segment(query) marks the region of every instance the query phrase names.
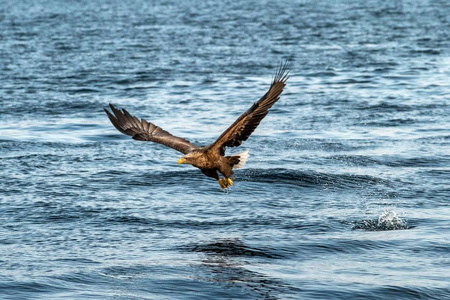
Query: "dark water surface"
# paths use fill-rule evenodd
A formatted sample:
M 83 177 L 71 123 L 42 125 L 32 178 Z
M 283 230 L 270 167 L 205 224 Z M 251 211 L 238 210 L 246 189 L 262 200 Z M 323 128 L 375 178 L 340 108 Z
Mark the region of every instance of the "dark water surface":
M 450 1 L 443 1 L 221 1 L 134 1 L 0 1 L 0 299 L 450 299 Z M 293 60 L 292 76 L 281 99 L 253 135 L 238 151 L 250 150 L 250 160 L 244 169 L 237 171 L 235 187 L 224 193 L 217 183 L 190 166 L 176 164 L 181 155 L 161 145 L 132 141 L 115 130 L 101 109 L 111 102 L 199 145 L 211 143 L 237 116 L 264 94 L 281 59 Z

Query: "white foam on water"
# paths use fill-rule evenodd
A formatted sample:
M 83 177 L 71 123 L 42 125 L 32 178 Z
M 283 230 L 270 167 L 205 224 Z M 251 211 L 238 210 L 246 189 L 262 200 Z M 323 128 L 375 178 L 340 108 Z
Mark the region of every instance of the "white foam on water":
M 391 209 L 390 210 L 386 210 L 378 217 L 377 228 L 387 230 L 407 229 L 407 221 L 399 217 L 399 216 L 396 211 L 395 211 Z

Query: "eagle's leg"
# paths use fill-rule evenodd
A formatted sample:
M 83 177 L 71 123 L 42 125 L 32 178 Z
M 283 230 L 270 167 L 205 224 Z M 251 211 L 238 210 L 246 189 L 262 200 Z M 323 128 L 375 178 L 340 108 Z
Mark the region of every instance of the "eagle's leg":
M 225 178 L 221 179 L 218 180 L 218 181 L 222 189 L 226 189 L 227 187 L 227 185 L 225 183 Z
M 218 180 L 219 183 L 222 189 L 226 189 L 229 185 L 230 186 L 229 182 L 227 178 L 220 178 L 218 173 L 216 169 L 201 169 L 201 170 L 204 174 L 217 180 Z
M 229 178 L 224 177 L 224 178 L 218 180 L 219 183 L 222 189 L 224 189 L 233 185 L 233 181 Z

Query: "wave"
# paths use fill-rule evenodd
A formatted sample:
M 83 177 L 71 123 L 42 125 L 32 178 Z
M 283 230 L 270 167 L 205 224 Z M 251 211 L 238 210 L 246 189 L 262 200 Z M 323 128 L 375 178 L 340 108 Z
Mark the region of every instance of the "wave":
M 398 286 L 389 285 L 375 288 L 369 291 L 370 299 L 388 299 L 386 298 L 395 299 L 434 299 L 439 300 L 444 299 L 448 299 L 447 295 L 450 295 L 450 288 L 444 288 L 430 287 Z
M 373 157 L 361 155 L 333 155 L 328 158 L 351 164 L 353 165 L 364 166 L 382 165 L 392 167 L 439 167 L 447 165 L 450 161 L 450 157 L 436 155 L 432 157 L 418 157 L 408 158 L 402 157 L 398 155 L 387 155 L 379 157 Z
M 280 168 L 270 169 L 259 169 L 254 168 L 250 169 L 240 170 L 234 174 L 237 182 L 252 182 L 294 185 L 302 187 L 322 187 L 324 186 L 338 188 L 360 188 L 364 185 L 379 185 L 392 186 L 391 182 L 382 178 L 366 175 L 360 175 L 345 173 L 336 174 L 319 172 L 307 170 L 303 171 Z M 119 181 L 125 186 L 162 186 L 179 184 L 180 179 L 184 180 L 188 178 L 193 181 L 199 181 L 206 180 L 213 183 L 213 180 L 204 176 L 199 170 L 193 169 L 182 171 L 163 171 L 160 167 L 154 170 L 143 173 L 138 171 L 131 173 L 126 171 L 120 172 L 111 170 L 99 172 L 94 176 L 99 179 L 114 178 Z
M 277 168 L 279 169 L 272 169 L 268 170 L 264 169 L 247 169 L 238 175 L 240 180 L 245 181 L 254 181 L 270 183 L 285 184 L 290 184 L 305 187 L 318 187 L 325 186 L 339 188 L 361 188 L 361 185 L 379 185 L 377 184 L 391 185 L 389 181 L 381 178 L 367 175 L 343 174 L 338 174 L 324 173 L 312 171 L 301 171 Z
M 244 244 L 241 240 L 237 239 L 223 239 L 212 243 L 191 245 L 181 248 L 184 250 L 188 250 L 188 251 L 205 253 L 215 255 L 228 256 L 251 257 L 278 258 L 283 258 L 283 255 L 274 252 L 268 249 L 264 248 L 257 248 L 248 246 Z
M 330 288 L 331 287 L 324 285 L 326 286 L 314 286 L 305 288 L 300 295 L 301 295 L 306 299 L 362 299 L 380 300 L 389 299 L 403 299 L 407 300 L 414 299 L 426 299 L 435 300 L 447 299 L 449 298 L 444 296 L 450 294 L 450 289 L 446 288 L 411 286 L 401 286 L 387 285 L 368 288 L 363 287 L 357 288 L 353 288 L 350 286 L 342 286 Z

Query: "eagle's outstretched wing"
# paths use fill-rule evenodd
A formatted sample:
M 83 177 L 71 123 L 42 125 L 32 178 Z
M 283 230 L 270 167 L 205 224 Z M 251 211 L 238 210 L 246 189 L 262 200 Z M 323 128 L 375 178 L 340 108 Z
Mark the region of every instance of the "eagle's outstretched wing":
M 136 140 L 156 142 L 172 148 L 185 154 L 198 148 L 187 140 L 173 135 L 159 127 L 143 119 L 139 120 L 138 118 L 133 116 L 125 109 L 120 110 L 115 108 L 111 103 L 110 106 L 113 114 L 105 108 L 104 109 L 113 125 L 122 133 L 132 136 L 132 138 Z
M 290 65 L 288 61 L 281 64 L 275 76 L 268 92 L 258 101 L 237 119 L 229 128 L 225 130 L 219 138 L 212 144 L 209 147 L 214 150 L 219 150 L 223 156 L 225 152 L 225 147 L 235 147 L 241 145 L 243 141 L 247 140 L 249 137 L 260 123 L 263 118 L 268 114 L 269 110 L 275 102 L 279 100 L 279 97 L 282 92 L 287 80 L 289 77 Z

